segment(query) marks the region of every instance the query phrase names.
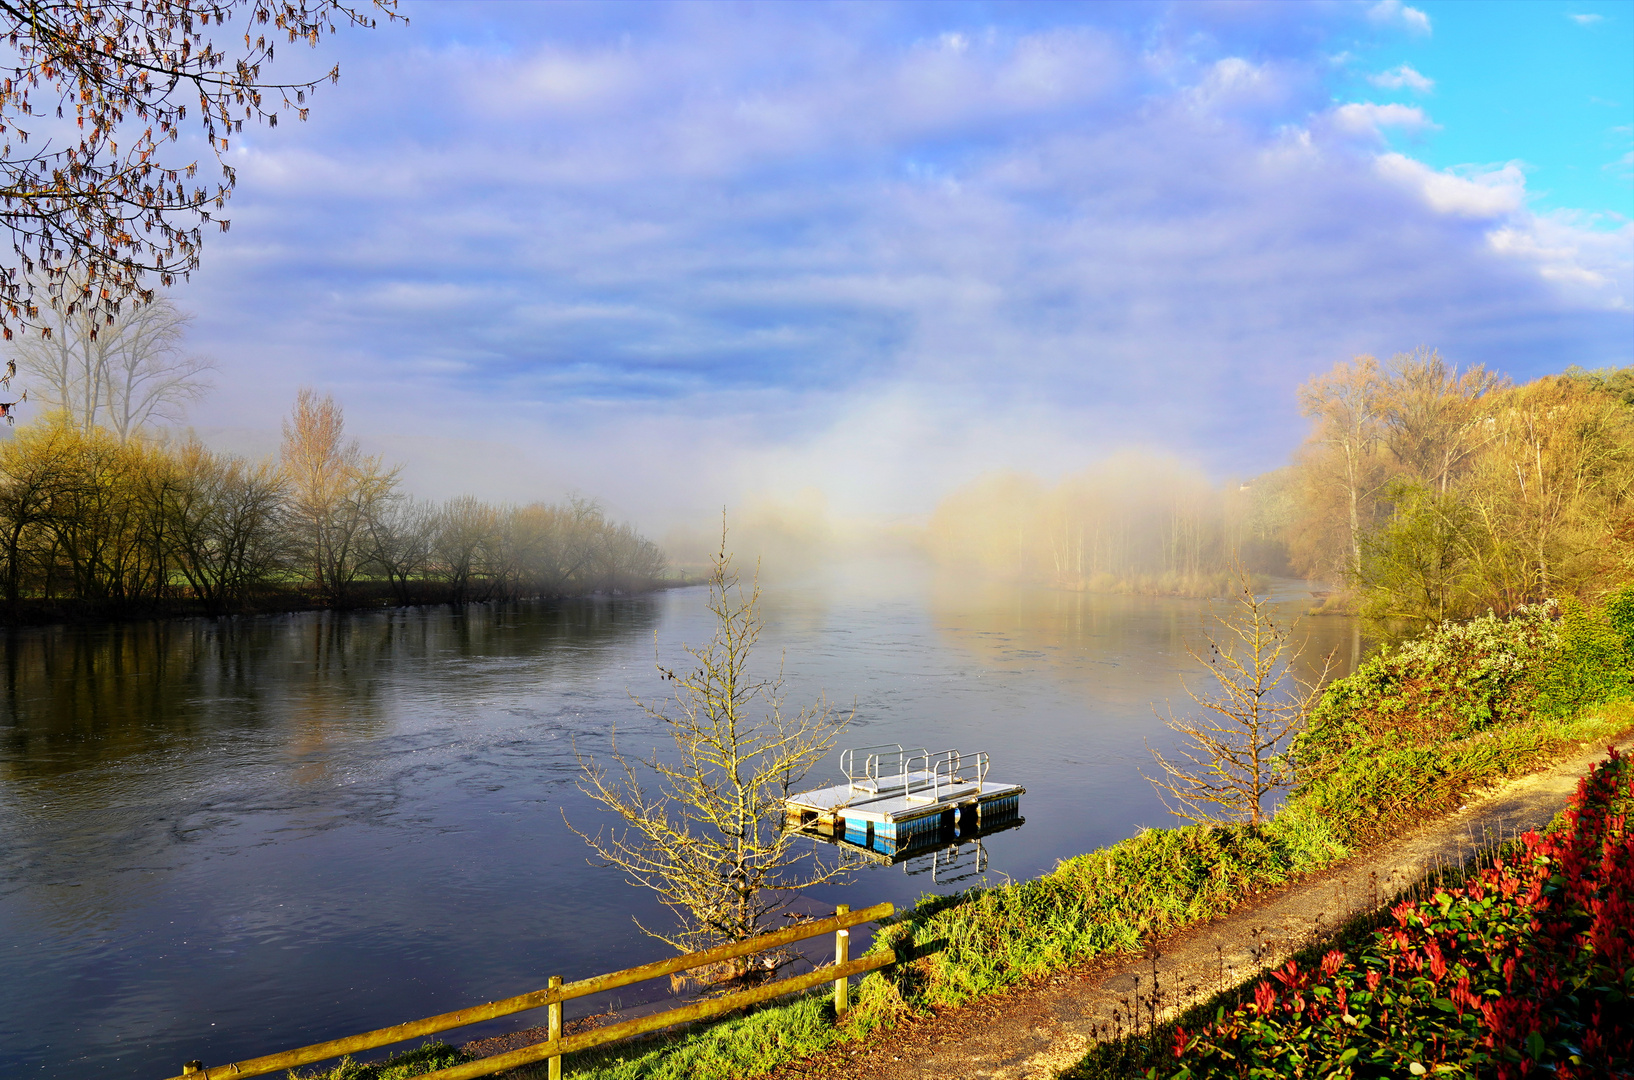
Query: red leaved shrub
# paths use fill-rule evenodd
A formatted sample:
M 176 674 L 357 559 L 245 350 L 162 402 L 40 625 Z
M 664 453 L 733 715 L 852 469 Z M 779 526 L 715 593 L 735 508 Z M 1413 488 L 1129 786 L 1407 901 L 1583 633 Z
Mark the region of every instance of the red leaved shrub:
M 1423 901 L 1399 903 L 1368 947 L 1351 956 L 1332 950 L 1313 968 L 1290 963 L 1255 985 L 1253 999 L 1194 1034 L 1176 1032 L 1174 1065 L 1150 1071 L 1152 1077 L 1234 1076 L 1243 1078 L 1416 1075 L 1445 1072 L 1506 1078 L 1550 1075 L 1563 1078 L 1634 1077 L 1634 967 L 1630 964 L 1634 914 L 1634 839 L 1627 827 L 1627 808 L 1634 803 L 1634 770 L 1615 750 L 1581 782 L 1559 831 L 1524 835 L 1519 848 L 1459 888 L 1438 891 Z

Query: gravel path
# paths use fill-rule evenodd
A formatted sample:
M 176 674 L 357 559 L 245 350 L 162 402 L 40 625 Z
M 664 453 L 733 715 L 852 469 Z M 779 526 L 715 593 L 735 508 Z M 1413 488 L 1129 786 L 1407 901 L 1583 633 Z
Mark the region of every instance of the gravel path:
M 1118 1028 L 1128 1030 L 1130 1009 L 1138 999 L 1143 1025 L 1153 1013 L 1154 972 L 1159 990 L 1155 1010 L 1160 1020 L 1266 968 L 1278 966 L 1312 939 L 1353 915 L 1371 909 L 1442 864 L 1459 863 L 1479 845 L 1547 825 L 1576 789 L 1578 779 L 1605 755 L 1606 746 L 1599 743 L 1572 753 L 1545 770 L 1511 781 L 1373 852 L 1361 854 L 1316 875 L 1251 900 L 1232 914 L 1174 935 L 1143 955 L 1104 958 L 920 1020 L 906 1022 L 861 1044 L 786 1066 L 772 1075 L 777 1080 L 824 1076 L 863 1080 L 946 1080 L 963 1077 L 990 1080 L 1043 1080 L 1077 1063 L 1096 1040 Z M 1616 741 L 1624 750 L 1634 744 L 1634 733 L 1626 733 Z

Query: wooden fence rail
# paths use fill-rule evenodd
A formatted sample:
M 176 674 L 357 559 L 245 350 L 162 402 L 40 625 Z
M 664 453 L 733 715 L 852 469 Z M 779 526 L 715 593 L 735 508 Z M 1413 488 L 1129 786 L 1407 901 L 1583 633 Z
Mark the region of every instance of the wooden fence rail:
M 887 950 L 849 961 L 849 928 L 890 916 L 894 905 L 884 903 L 854 912 L 842 904 L 831 917 L 699 952 L 566 984 L 554 976 L 545 989 L 368 1032 L 230 1064 L 206 1067 L 199 1061 L 188 1062 L 176 1080 L 219 1080 L 254 1077 L 326 1060 L 541 1007 L 549 1008 L 546 1040 L 520 1049 L 427 1074 L 420 1080 L 466 1080 L 548 1058 L 550 1080 L 560 1078 L 560 1056 L 719 1014 L 833 981 L 837 1014 L 848 1011 L 848 977 L 894 964 L 896 956 Z M 775 948 L 831 932 L 836 933 L 836 963 L 802 975 L 775 981 L 740 992 L 565 1037 L 561 1033 L 561 1002 Z

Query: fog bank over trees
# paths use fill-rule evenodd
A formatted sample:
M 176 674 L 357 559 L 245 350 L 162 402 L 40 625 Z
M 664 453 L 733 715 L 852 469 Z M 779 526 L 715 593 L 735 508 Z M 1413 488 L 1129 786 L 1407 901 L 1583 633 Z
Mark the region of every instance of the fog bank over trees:
M 1565 597 L 1593 598 L 1634 574 L 1634 369 L 1565 372 L 1518 386 L 1480 366 L 1460 371 L 1432 350 L 1420 349 L 1383 363 L 1364 355 L 1306 383 L 1298 393 L 1312 430 L 1287 467 L 1244 481 L 1214 483 L 1198 468 L 1168 457 L 1128 452 L 1052 485 L 1017 471 L 991 474 L 960 488 L 940 502 L 925 533 L 925 547 L 937 564 L 966 573 L 1077 590 L 1220 595 L 1235 560 L 1260 573 L 1299 575 L 1332 584 L 1335 604 L 1379 619 L 1423 623 Z
M 993 473 L 964 486 L 940 502 L 926 531 L 925 548 L 940 566 L 1022 582 L 1041 583 L 1064 589 L 1215 596 L 1228 586 L 1234 553 L 1241 552 L 1258 565 L 1277 564 L 1278 553 L 1248 488 L 1212 484 L 1201 470 L 1172 458 L 1130 451 L 1050 485 L 1020 472 Z

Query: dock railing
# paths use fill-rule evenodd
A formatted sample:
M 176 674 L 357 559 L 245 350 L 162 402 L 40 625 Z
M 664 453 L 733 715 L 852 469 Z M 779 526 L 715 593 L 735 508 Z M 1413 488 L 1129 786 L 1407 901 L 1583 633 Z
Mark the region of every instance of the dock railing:
M 200 1061 L 187 1062 L 177 1080 L 220 1080 L 258 1076 L 373 1049 L 541 1007 L 547 1007 L 547 1039 L 522 1048 L 422 1075 L 418 1080 L 468 1080 L 546 1059 L 549 1080 L 561 1078 L 561 1056 L 718 1015 L 833 981 L 836 1014 L 843 1016 L 849 1007 L 848 978 L 896 963 L 895 953 L 887 950 L 849 959 L 849 928 L 891 916 L 894 905 L 884 902 L 856 912 L 841 904 L 831 917 L 703 951 L 566 984 L 554 976 L 544 989 L 386 1028 L 230 1064 L 206 1066 Z M 562 1033 L 562 1002 L 780 947 L 831 932 L 835 933 L 835 962 L 810 972 L 658 1013 L 570 1035 Z
M 904 800 L 937 803 L 942 801 L 945 792 L 972 782 L 964 777 L 966 756 L 970 759 L 969 768 L 973 773 L 979 795 L 988 767 L 988 756 L 986 752 L 978 752 L 966 755 L 952 748 L 933 757 L 922 752 L 917 756 L 924 761 L 924 777 L 916 795 L 910 785 L 904 784 Z
M 951 788 L 968 782 L 962 775 L 968 758 L 979 793 L 988 769 L 989 757 L 985 751 L 967 754 L 951 748 L 933 756 L 926 748 L 905 749 L 900 743 L 845 749 L 840 756 L 841 771 L 848 779 L 848 796 L 860 790 L 879 797 L 886 793 L 886 780 L 893 779 L 900 783 L 902 797 L 907 801 L 940 802 L 944 787 Z
M 906 790 L 912 760 L 929 756 L 924 748 L 906 749 L 900 744 L 883 744 L 843 750 L 840 759 L 841 771 L 847 778 L 851 795 L 860 789 L 876 795 L 881 794 L 885 778 L 900 777 Z

